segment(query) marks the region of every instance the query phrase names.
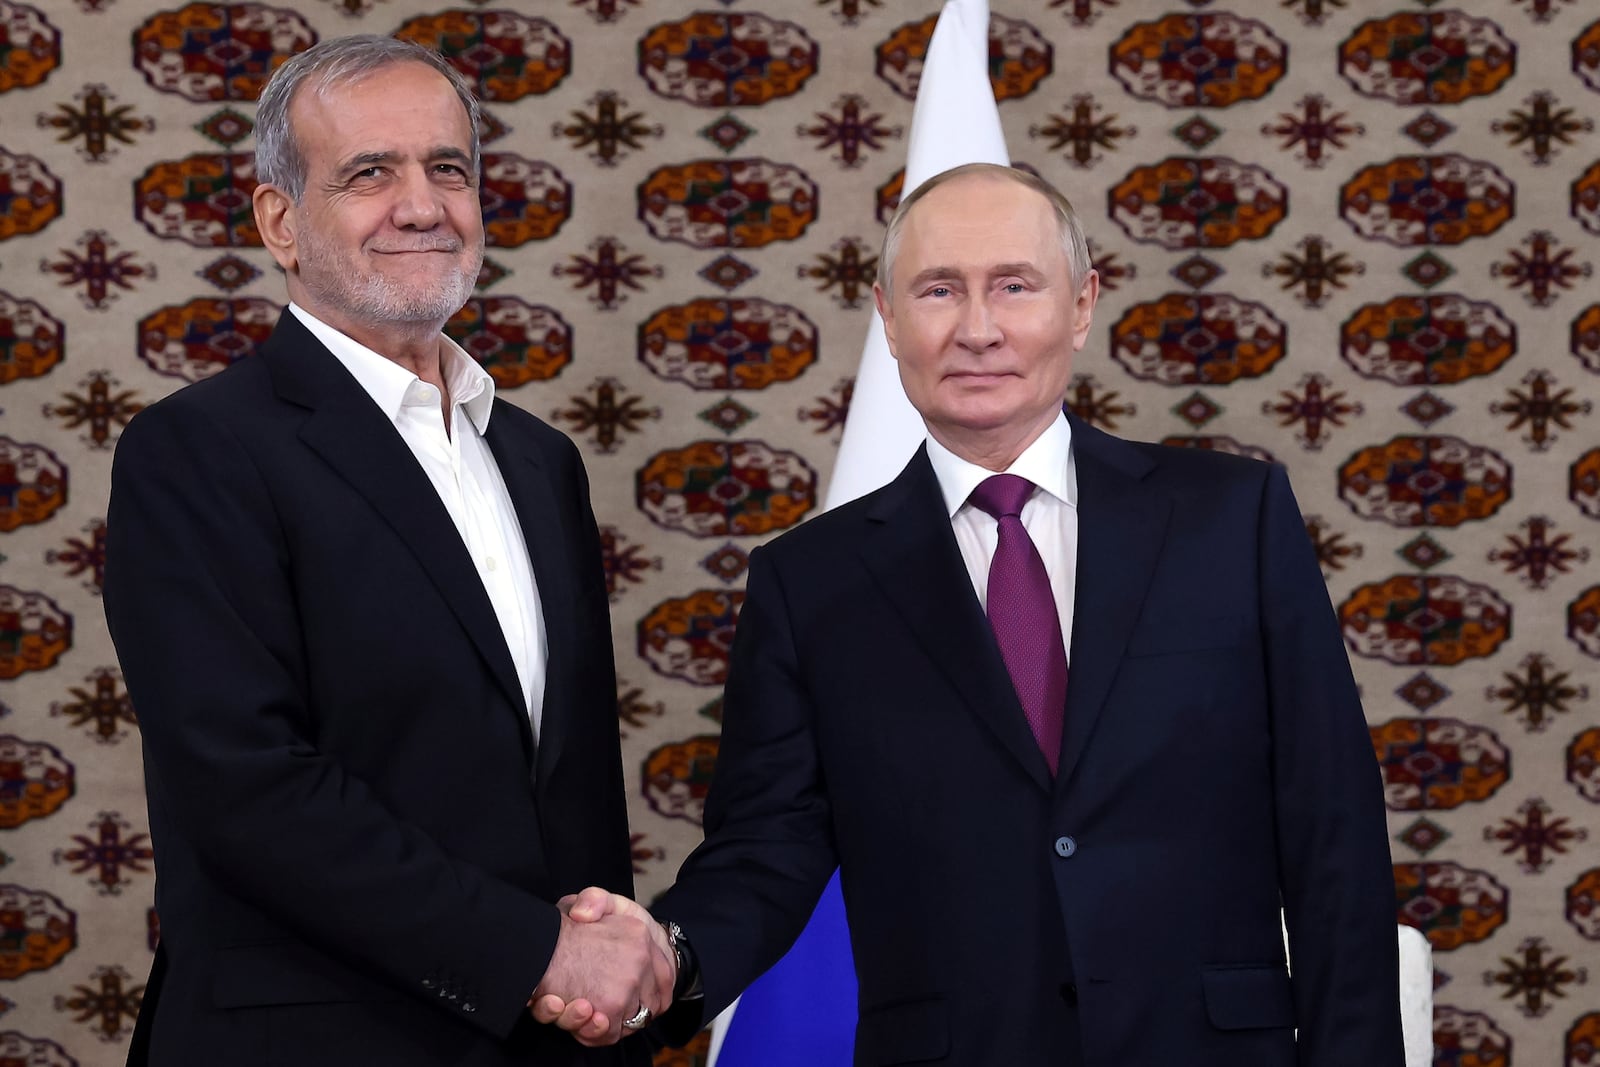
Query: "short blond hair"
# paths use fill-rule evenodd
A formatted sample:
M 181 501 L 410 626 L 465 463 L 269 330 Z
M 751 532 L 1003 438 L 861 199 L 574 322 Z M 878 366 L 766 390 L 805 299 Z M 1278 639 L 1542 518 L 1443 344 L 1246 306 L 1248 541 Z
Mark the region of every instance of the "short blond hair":
M 890 292 L 893 262 L 897 254 L 906 218 L 917 203 L 942 184 L 967 176 L 979 175 L 1020 185 L 1041 195 L 1048 201 L 1057 219 L 1063 250 L 1067 258 L 1073 291 L 1080 290 L 1092 267 L 1086 239 L 1080 220 L 1069 200 L 1049 182 L 1029 172 L 1014 167 L 990 163 L 968 163 L 943 171 L 927 179 L 908 195 L 902 197 L 886 229 L 877 264 L 877 282 L 886 294 Z

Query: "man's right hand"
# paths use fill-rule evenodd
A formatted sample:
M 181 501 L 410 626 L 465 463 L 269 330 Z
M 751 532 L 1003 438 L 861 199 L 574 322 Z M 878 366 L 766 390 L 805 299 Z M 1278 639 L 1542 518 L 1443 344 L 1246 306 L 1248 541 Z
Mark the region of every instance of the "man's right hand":
M 580 895 L 563 898 L 558 904 L 563 914 L 556 948 L 546 972 L 530 1000 L 530 1010 L 537 1021 L 554 1024 L 573 1033 L 578 1042 L 590 1046 L 610 1045 L 626 1034 L 621 1022 L 636 1015 L 641 1006 L 655 1016 L 670 1008 L 677 961 L 661 928 L 643 907 L 632 900 L 590 888 Z

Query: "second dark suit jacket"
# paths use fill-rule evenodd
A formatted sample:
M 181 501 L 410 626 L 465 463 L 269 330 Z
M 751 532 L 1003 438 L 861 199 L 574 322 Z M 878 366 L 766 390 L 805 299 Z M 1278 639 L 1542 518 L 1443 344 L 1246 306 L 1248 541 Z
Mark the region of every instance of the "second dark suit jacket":
M 860 984 L 856 1064 L 1086 1064 L 1115 1067 L 1401 1067 L 1394 897 L 1380 781 L 1360 704 L 1323 581 L 1282 468 L 1229 456 L 1124 442 L 1073 420 L 1080 526 L 1069 684 L 1059 774 L 1053 781 L 1027 725 L 957 547 L 935 476 L 923 451 L 890 486 L 811 521 L 754 553 L 726 691 L 722 745 L 707 808 L 705 841 L 656 910 L 681 922 L 703 966 L 706 1015 L 719 1010 L 790 946 L 834 866 L 839 865 Z M 692 1025 L 701 1008 L 690 1003 L 668 1017 L 667 1027 Z M 1294 976 L 1287 974 L 1279 908 L 1286 909 Z
M 116 451 L 109 520 L 104 606 L 142 732 L 162 945 L 146 994 L 130 1062 L 154 1067 L 638 1063 L 648 1059 L 642 1046 L 593 1053 L 525 1018 L 525 1003 L 554 949 L 559 919 L 550 902 L 591 883 L 632 892 L 606 592 L 582 464 L 567 438 L 503 400 L 495 402 L 486 437 L 514 502 L 536 575 L 550 650 L 541 735 L 536 756 L 522 690 L 493 610 L 455 525 L 393 424 L 333 356 L 287 311 L 260 351 L 213 378 L 179 392 L 133 418 Z

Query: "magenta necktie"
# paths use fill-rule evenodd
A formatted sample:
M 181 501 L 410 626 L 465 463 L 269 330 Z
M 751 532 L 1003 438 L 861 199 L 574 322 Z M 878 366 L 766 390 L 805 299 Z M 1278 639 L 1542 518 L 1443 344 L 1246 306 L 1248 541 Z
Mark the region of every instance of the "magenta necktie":
M 988 478 L 971 493 L 970 503 L 998 520 L 998 542 L 988 576 L 987 614 L 1005 664 L 1033 734 L 1054 776 L 1057 771 L 1062 734 L 1068 671 L 1065 647 L 1058 613 L 1044 562 L 1021 520 L 1020 514 L 1035 485 L 1016 475 L 1000 474 Z

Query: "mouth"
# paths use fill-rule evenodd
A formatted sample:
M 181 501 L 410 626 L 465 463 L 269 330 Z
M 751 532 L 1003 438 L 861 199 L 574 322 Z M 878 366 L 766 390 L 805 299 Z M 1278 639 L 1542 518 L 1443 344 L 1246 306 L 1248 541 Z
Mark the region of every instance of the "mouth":
M 994 371 L 954 371 L 946 375 L 947 379 L 970 385 L 992 384 L 1016 376 L 1008 372 Z
M 434 253 L 441 253 L 453 255 L 458 254 L 461 250 L 461 245 L 432 245 L 412 248 L 377 248 L 372 250 L 375 254 L 384 255 L 408 255 Z

